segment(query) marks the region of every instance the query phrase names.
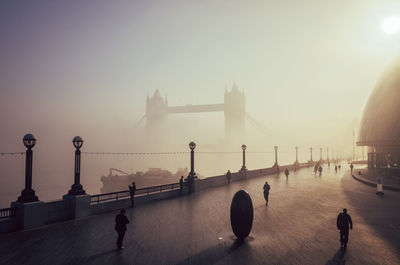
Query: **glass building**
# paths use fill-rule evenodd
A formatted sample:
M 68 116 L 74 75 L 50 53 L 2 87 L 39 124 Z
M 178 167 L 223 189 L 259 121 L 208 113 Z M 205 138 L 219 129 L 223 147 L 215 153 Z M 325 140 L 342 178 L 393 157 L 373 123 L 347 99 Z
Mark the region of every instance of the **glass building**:
M 371 168 L 400 169 L 400 58 L 396 62 L 387 69 L 377 84 L 370 96 L 364 111 L 360 126 L 359 134 L 357 146 L 368 146 L 368 167 Z

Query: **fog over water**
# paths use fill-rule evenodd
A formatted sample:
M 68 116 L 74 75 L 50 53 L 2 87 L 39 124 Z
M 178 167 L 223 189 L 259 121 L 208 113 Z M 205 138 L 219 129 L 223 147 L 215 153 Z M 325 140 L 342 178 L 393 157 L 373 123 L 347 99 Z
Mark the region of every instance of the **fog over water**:
M 73 181 L 74 153 L 72 138 L 79 134 L 84 140 L 82 152 L 189 152 L 188 142 L 196 141 L 195 172 L 205 177 L 239 170 L 242 162 L 240 144 L 247 144 L 246 164 L 249 169 L 268 167 L 274 163 L 273 145 L 279 146 L 279 164 L 293 163 L 295 159 L 295 146 L 299 146 L 299 158 L 302 163 L 309 159 L 309 148 L 314 147 L 313 159 L 319 159 L 319 148 L 328 148 L 344 158 L 352 156 L 352 132 L 356 134 L 363 109 L 370 93 L 384 70 L 399 54 L 400 34 L 388 34 L 381 30 L 382 22 L 387 16 L 400 15 L 400 2 L 391 0 L 375 1 L 362 0 L 325 2 L 313 0 L 299 1 L 188 1 L 101 1 L 41 1 L 40 5 L 31 1 L 2 1 L 0 11 L 0 152 L 25 151 L 21 138 L 27 133 L 33 133 L 38 141 L 34 148 L 33 187 L 41 200 L 58 199 L 69 190 Z M 228 140 L 225 136 L 225 118 L 223 112 L 175 114 L 167 117 L 164 125 L 150 132 L 146 128 L 146 119 L 138 124 L 146 112 L 146 99 L 158 88 L 163 99 L 167 99 L 169 106 L 224 104 L 224 93 L 231 90 L 234 83 L 244 92 L 247 116 L 243 139 L 239 132 Z M 109 168 L 117 168 L 128 172 L 145 171 L 149 168 L 164 168 L 174 172 L 179 168 L 190 166 L 189 153 L 165 155 L 82 155 L 81 183 L 89 194 L 99 193 L 101 176 L 109 174 Z M 16 200 L 24 186 L 25 157 L 21 155 L 0 155 L 0 207 L 7 207 L 11 201 Z M 355 155 L 360 158 L 361 150 Z

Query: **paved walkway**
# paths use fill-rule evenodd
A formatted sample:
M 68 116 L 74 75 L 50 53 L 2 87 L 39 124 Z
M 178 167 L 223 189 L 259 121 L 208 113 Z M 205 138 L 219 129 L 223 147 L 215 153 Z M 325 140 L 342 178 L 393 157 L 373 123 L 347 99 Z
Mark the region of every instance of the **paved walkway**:
M 115 251 L 116 234 L 114 230 L 114 219 L 116 212 L 109 213 L 83 219 L 50 225 L 40 229 L 13 233 L 0 236 L 0 264 L 44 264 L 226 264 L 400 264 L 400 213 L 398 209 L 400 193 L 387 191 L 383 197 L 376 196 L 374 188 L 363 184 L 351 178 L 349 172 L 337 172 L 325 168 L 322 177 L 315 176 L 310 169 L 303 169 L 290 175 L 288 181 L 283 175 L 249 180 L 179 198 L 142 205 L 127 211 L 127 216 L 131 221 L 125 239 L 125 249 L 119 252 Z M 234 193 L 241 188 L 247 190 L 252 197 L 254 208 L 254 219 L 253 228 L 249 238 L 241 246 L 236 243 L 230 225 L 229 214 L 230 204 Z M 354 221 L 354 229 L 350 231 L 350 240 L 346 253 L 340 251 L 339 234 L 336 228 L 336 216 L 346 206 Z M 266 179 L 271 185 L 270 204 L 265 206 L 261 187 Z
M 366 184 L 376 187 L 377 177 L 377 173 L 370 172 L 364 165 L 364 167 L 353 170 L 353 177 L 360 181 L 365 183 Z M 398 175 L 384 174 L 381 173 L 381 177 L 383 178 L 383 182 L 384 188 L 397 191 L 400 191 L 400 179 Z

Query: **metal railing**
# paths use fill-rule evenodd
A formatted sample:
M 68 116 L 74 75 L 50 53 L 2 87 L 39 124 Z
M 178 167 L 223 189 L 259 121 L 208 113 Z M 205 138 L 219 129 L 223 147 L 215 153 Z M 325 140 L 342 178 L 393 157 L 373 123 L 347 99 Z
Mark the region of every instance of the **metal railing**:
M 16 215 L 16 209 L 15 207 L 13 208 L 8 208 L 0 209 L 0 219 L 11 218 L 15 217 Z
M 91 196 L 91 204 L 98 204 L 110 201 L 114 201 L 123 199 L 130 198 L 130 192 L 129 190 L 125 190 L 123 191 L 122 191 L 107 193 L 92 195 Z M 135 197 L 140 196 L 147 195 L 155 193 L 159 193 L 180 188 L 180 184 L 178 183 L 171 183 L 173 184 L 168 184 L 148 187 L 137 189 L 136 188 Z

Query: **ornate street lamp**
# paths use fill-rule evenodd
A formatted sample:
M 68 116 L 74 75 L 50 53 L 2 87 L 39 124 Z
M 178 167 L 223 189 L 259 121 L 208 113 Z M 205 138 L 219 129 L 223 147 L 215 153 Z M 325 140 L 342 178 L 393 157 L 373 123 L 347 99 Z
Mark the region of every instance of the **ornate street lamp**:
M 194 174 L 195 176 L 194 167 L 194 150 L 196 147 L 196 146 L 195 142 L 191 141 L 189 144 L 189 147 L 191 151 L 191 169 L 188 178 L 189 189 L 189 193 L 193 193 L 194 191 Z
M 298 147 L 297 146 L 295 147 L 296 153 L 296 158 L 295 162 L 297 165 L 298 161 Z
M 194 149 L 196 148 L 196 144 L 192 141 L 189 143 L 189 147 L 191 150 L 191 169 L 190 174 L 194 175 Z
M 75 162 L 74 183 L 68 193 L 68 195 L 82 195 L 86 194 L 85 191 L 80 183 L 80 171 L 81 157 L 80 159 L 81 153 L 80 148 L 81 148 L 83 144 L 83 139 L 79 136 L 75 136 L 72 141 L 75 148 L 76 148 L 75 153 Z
M 245 151 L 247 147 L 244 143 L 241 147 L 242 149 L 243 157 L 243 161 L 241 171 L 244 171 L 248 169 L 246 169 L 245 160 Z
M 33 153 L 32 148 L 35 146 L 36 142 L 36 138 L 31 134 L 26 134 L 23 138 L 23 142 L 26 148 L 27 148 L 26 155 L 26 160 L 25 181 L 25 189 L 21 192 L 21 196 L 18 197 L 18 202 L 22 202 L 24 203 L 38 201 L 38 197 L 35 195 L 35 191 L 32 188 L 32 171 Z
M 275 165 L 277 165 L 278 164 L 277 157 L 278 146 L 274 146 L 275 156 Z
M 313 149 L 314 148 L 310 147 L 310 162 L 313 162 L 312 153 L 313 155 Z

